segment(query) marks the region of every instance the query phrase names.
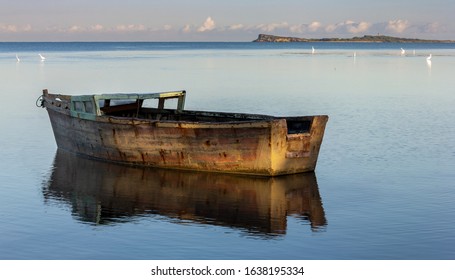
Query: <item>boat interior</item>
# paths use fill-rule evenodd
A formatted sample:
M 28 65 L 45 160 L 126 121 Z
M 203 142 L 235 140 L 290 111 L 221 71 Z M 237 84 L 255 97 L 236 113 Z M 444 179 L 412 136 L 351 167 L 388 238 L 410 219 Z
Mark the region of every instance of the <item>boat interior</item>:
M 133 102 L 119 101 L 118 100 L 114 103 L 101 100 L 99 105 L 101 112 L 105 115 L 118 117 L 133 118 L 164 121 L 180 121 L 193 122 L 216 123 L 242 122 L 261 121 L 285 118 L 287 122 L 288 134 L 309 133 L 313 117 L 310 116 L 298 117 L 278 117 L 266 115 L 222 112 L 198 111 L 183 110 L 181 111 L 173 109 L 150 107 L 145 104 L 144 100 L 138 100 Z
M 198 111 L 184 110 L 184 92 L 142 95 L 126 94 L 123 99 L 116 95 L 100 95 L 72 96 L 56 94 L 49 94 L 47 90 L 43 90 L 43 98 L 40 106 L 44 106 L 44 102 L 58 108 L 73 111 L 77 113 L 79 117 L 94 116 L 87 119 L 94 119 L 95 116 L 111 116 L 123 118 L 133 118 L 162 121 L 176 121 L 193 122 L 218 123 L 264 121 L 276 119 L 286 119 L 287 124 L 288 134 L 292 134 L 309 133 L 314 117 L 310 116 L 286 117 L 254 114 L 222 112 Z

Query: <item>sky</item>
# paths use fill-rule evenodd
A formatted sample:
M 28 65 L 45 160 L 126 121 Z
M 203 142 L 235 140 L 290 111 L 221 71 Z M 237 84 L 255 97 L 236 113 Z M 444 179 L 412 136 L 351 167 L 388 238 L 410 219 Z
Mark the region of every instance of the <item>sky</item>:
M 192 0 L 21 0 L 0 0 L 0 42 L 11 41 L 192 41 L 229 41 L 236 42 L 251 41 L 257 38 L 258 34 L 265 34 L 306 38 L 325 38 L 329 37 L 344 38 L 377 34 L 400 37 L 428 39 L 448 39 L 455 40 L 455 0 L 385 0 L 377 1 L 355 0 L 332 1 L 324 0 L 232 0 L 226 1 Z

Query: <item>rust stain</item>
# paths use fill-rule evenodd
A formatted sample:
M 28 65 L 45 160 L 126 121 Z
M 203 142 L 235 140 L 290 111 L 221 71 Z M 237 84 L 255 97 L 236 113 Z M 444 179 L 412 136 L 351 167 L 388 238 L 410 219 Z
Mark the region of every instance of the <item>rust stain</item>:
M 101 129 L 98 129 L 100 140 L 102 144 L 103 145 L 104 145 L 104 141 L 103 134 Z
M 162 149 L 159 151 L 161 159 L 163 162 L 164 163 L 166 163 L 166 160 L 165 156 L 166 152 Z

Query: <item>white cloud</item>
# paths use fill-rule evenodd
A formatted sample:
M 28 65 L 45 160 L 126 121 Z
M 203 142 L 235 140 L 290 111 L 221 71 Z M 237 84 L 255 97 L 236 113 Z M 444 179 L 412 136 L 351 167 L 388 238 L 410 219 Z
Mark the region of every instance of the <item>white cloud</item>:
M 29 24 L 27 24 L 27 25 L 23 27 L 23 31 L 27 32 L 32 31 L 32 26 Z
M 386 27 L 386 30 L 391 31 L 397 33 L 403 33 L 409 26 L 409 22 L 408 20 L 404 20 L 398 19 L 400 20 L 393 20 L 389 21 Z
M 140 24 L 118 25 L 114 27 L 106 27 L 100 24 L 94 24 L 96 25 L 87 26 L 77 25 L 73 25 L 69 27 L 63 28 L 54 27 L 45 29 L 49 32 L 70 33 L 93 33 L 98 32 L 96 33 L 126 32 L 130 32 L 145 31 L 148 29 L 144 25 Z
M 432 22 L 434 23 L 429 23 L 425 25 L 423 29 L 425 33 L 426 32 L 431 33 L 436 33 L 440 31 L 444 28 L 440 26 L 442 25 L 441 24 L 437 22 Z
M 242 24 L 235 24 L 230 26 L 229 25 L 228 30 L 239 30 L 244 29 L 244 25 Z
M 97 24 L 92 26 L 91 25 L 90 30 L 95 31 L 103 31 L 105 29 L 103 25 L 99 24 Z
M 0 25 L 0 30 L 4 32 L 9 32 L 14 33 L 18 31 L 18 27 L 15 25 Z
M 306 29 L 306 26 L 302 24 L 300 25 L 293 25 L 289 27 L 290 32 L 295 33 L 304 33 Z
M 216 26 L 216 25 L 214 21 L 211 17 L 208 17 L 205 21 L 201 27 L 199 27 L 197 31 L 199 32 L 203 32 L 213 30 Z
M 0 32 L 5 33 L 15 33 L 24 32 L 28 32 L 32 31 L 32 26 L 29 24 L 28 24 L 24 26 L 19 26 L 12 24 L 4 24 L 0 23 Z
M 86 30 L 84 27 L 78 25 L 74 25 L 70 27 L 69 26 L 68 32 L 82 32 Z
M 289 26 L 290 25 L 286 22 L 281 22 L 283 23 L 275 23 L 265 24 L 261 24 L 257 26 L 257 29 L 261 30 L 263 32 L 272 32 L 276 30 L 276 29 L 283 28 L 288 28 Z
M 325 29 L 326 32 L 330 33 L 336 30 L 337 29 L 337 25 L 335 24 L 330 24 L 326 26 Z
M 363 21 L 358 23 L 354 21 L 350 20 L 346 20 L 346 21 L 334 24 L 330 24 L 326 26 L 324 30 L 328 33 L 338 32 L 341 33 L 352 33 L 354 34 L 367 32 L 372 25 L 372 23 L 366 22 Z
M 317 21 L 314 21 L 308 25 L 308 30 L 311 32 L 316 32 L 320 27 L 321 29 L 322 24 L 321 23 Z
M 366 22 L 355 23 L 353 22 L 347 26 L 347 31 L 351 33 L 363 33 L 367 31 L 370 27 L 373 24 Z
M 289 31 L 293 33 L 303 33 L 307 31 L 312 32 L 317 32 L 322 26 L 322 24 L 321 23 L 317 21 L 313 21 L 313 22 L 309 24 L 305 24 L 295 25 L 289 26 Z
M 145 31 L 146 29 L 147 28 L 143 25 L 141 24 L 135 25 L 137 24 L 131 24 L 127 25 L 120 25 L 116 26 L 115 30 L 118 31 L 124 32 L 135 31 Z
M 220 40 L 225 37 L 236 41 L 238 38 L 247 39 L 261 33 L 266 33 L 274 35 L 318 38 L 329 37 L 348 37 L 359 34 L 382 34 L 399 33 L 405 36 L 435 36 L 435 34 L 447 31 L 448 27 L 436 22 L 429 22 L 415 25 L 406 20 L 400 19 L 373 23 L 365 21 L 358 22 L 351 20 L 347 20 L 336 23 L 323 23 L 316 21 L 300 24 L 290 24 L 286 22 L 276 22 L 246 25 L 239 22 L 218 27 L 212 17 L 207 17 L 201 25 L 188 24 L 183 26 L 175 26 L 168 24 L 153 26 L 138 23 L 134 24 L 107 25 L 101 24 L 85 25 L 81 24 L 65 26 L 46 26 L 39 28 L 33 27 L 29 24 L 23 25 L 0 23 L 0 35 L 6 38 L 19 35 L 25 38 L 39 34 L 48 34 L 54 40 L 73 38 L 115 38 L 167 38 L 173 40 Z M 210 34 L 210 36 L 204 36 L 204 32 Z
M 186 33 L 190 33 L 191 31 L 191 26 L 187 24 L 188 25 L 186 25 L 182 28 L 182 32 Z
M 334 24 L 330 24 L 325 27 L 325 31 L 328 33 L 337 32 L 346 32 L 348 28 L 354 24 L 354 22 L 350 20 L 346 20 L 348 21 L 341 22 Z

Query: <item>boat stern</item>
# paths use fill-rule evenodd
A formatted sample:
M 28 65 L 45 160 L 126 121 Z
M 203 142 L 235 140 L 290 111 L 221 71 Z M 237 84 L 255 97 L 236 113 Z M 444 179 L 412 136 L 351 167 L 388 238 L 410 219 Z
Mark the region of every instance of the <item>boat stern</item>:
M 272 162 L 271 175 L 279 175 L 290 174 L 314 171 L 315 169 L 324 134 L 326 124 L 328 120 L 328 116 L 324 115 L 315 116 L 295 117 L 285 118 L 275 121 L 272 130 L 271 156 Z

